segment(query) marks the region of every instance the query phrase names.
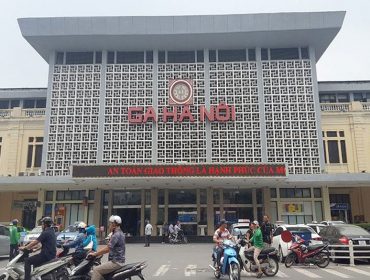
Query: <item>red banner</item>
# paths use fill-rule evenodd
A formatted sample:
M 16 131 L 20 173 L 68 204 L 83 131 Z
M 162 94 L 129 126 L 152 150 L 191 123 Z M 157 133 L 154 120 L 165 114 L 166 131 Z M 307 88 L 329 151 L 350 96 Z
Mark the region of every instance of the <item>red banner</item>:
M 73 166 L 72 173 L 72 177 L 77 178 L 118 177 L 199 177 L 286 177 L 286 169 L 284 164 L 186 164 L 184 165 L 166 164 L 161 165 L 113 165 Z

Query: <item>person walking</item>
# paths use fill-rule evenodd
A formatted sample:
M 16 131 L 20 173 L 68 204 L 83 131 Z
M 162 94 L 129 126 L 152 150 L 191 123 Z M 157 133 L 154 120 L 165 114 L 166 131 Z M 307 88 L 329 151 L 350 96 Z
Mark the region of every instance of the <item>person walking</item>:
M 270 247 L 272 242 L 273 226 L 269 221 L 269 218 L 266 214 L 263 218 L 263 222 L 261 226 L 262 235 L 265 248 Z
M 9 261 L 11 261 L 18 253 L 18 246 L 20 237 L 17 226 L 19 221 L 17 219 L 13 219 L 11 224 L 10 231 L 10 244 Z
M 153 228 L 149 221 L 149 220 L 146 221 L 145 230 L 145 243 L 144 247 L 149 247 L 150 245 L 150 236 L 151 238 Z
M 167 222 L 166 221 L 163 225 L 162 239 L 162 243 L 163 245 L 166 241 L 166 237 L 167 239 L 169 235 L 169 226 Z

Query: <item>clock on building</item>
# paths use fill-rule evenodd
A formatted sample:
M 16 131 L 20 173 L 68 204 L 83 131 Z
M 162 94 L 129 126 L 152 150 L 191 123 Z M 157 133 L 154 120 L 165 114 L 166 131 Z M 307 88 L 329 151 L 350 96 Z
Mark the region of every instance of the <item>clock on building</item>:
M 170 80 L 169 83 L 169 104 L 172 105 L 191 105 L 193 102 L 193 85 L 192 80 Z

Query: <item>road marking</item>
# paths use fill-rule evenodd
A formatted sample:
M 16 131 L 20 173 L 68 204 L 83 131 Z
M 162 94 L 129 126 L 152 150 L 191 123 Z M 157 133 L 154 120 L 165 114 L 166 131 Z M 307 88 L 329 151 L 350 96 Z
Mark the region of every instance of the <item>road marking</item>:
M 288 278 L 290 277 L 286 274 L 280 271 L 278 271 L 278 273 L 276 275 L 277 277 L 282 278 Z
M 328 269 L 324 269 L 321 271 L 324 271 L 331 274 L 335 275 L 341 278 L 352 278 L 352 277 L 343 273 L 335 271 L 336 270 Z
M 304 269 L 296 268 L 292 268 L 298 272 L 303 274 L 311 278 L 322 278 L 322 277 L 318 275 L 308 271 Z
M 162 276 L 169 270 L 170 265 L 163 265 L 159 267 L 159 268 L 153 276 L 155 277 Z
M 185 269 L 185 277 L 190 277 L 196 275 L 196 271 L 197 265 L 188 265 Z
M 362 274 L 368 276 L 370 276 L 370 272 L 364 271 L 356 268 L 350 267 L 343 267 L 344 269 L 357 273 Z

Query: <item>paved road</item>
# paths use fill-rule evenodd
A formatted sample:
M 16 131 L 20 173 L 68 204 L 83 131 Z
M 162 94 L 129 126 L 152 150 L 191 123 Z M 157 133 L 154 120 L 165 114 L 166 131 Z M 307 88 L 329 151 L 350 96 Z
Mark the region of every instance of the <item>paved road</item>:
M 140 244 L 127 244 L 127 262 L 132 262 L 146 260 L 148 261 L 148 266 L 144 271 L 145 280 L 151 279 L 166 280 L 174 279 L 185 280 L 193 279 L 200 280 L 209 280 L 214 279 L 212 271 L 208 266 L 210 262 L 212 244 L 191 244 L 183 245 L 153 244 L 147 248 Z M 370 279 L 370 265 L 359 264 L 352 268 L 344 264 L 339 265 L 335 264 L 331 264 L 327 269 L 320 269 L 314 266 L 308 267 L 298 267 L 287 269 L 284 265 L 280 266 L 280 270 L 275 279 L 286 278 L 303 280 L 312 278 L 321 279 Z M 243 272 L 241 279 L 255 279 L 255 275 Z M 0 268 L 7 264 L 6 260 L 0 260 Z M 224 277 L 220 279 L 228 279 Z

